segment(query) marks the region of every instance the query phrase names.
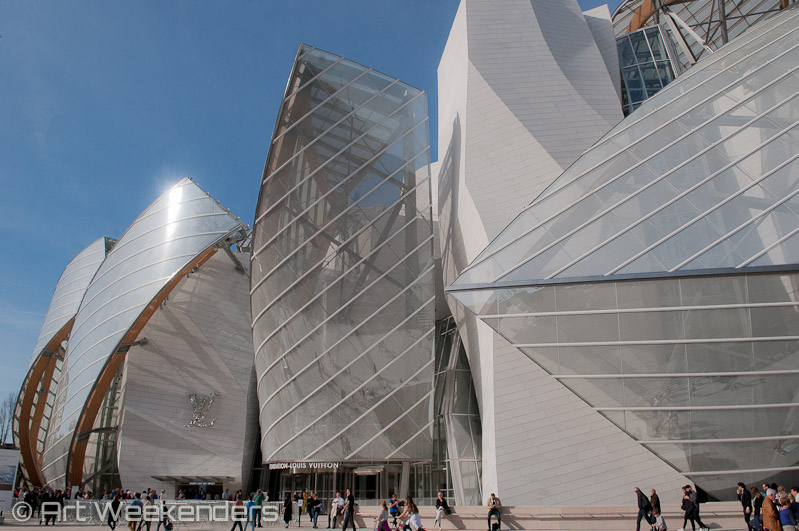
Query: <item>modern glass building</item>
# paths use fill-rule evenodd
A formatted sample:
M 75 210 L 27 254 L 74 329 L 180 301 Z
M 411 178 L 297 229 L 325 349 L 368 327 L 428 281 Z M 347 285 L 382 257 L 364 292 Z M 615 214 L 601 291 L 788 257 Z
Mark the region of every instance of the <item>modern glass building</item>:
M 95 490 L 120 485 L 119 470 L 131 461 L 152 461 L 175 450 L 175 446 L 162 447 L 138 456 L 137 451 L 151 436 L 165 443 L 167 426 L 161 425 L 191 420 L 191 401 L 181 396 L 179 404 L 164 398 L 167 391 L 182 392 L 181 370 L 174 370 L 165 386 L 149 387 L 138 401 L 133 392 L 145 382 L 152 384 L 159 378 L 134 372 L 140 349 L 149 342 L 141 331 L 171 311 L 166 309 L 168 298 L 197 280 L 190 278 L 223 247 L 232 258 L 231 244 L 244 238 L 247 227 L 189 179 L 184 179 L 153 203 L 116 242 L 102 237 L 78 255 L 67 267 L 58 284 L 17 407 L 13 434 L 22 451 L 25 478 L 35 485 L 82 486 Z M 202 308 L 189 303 L 173 319 L 182 323 L 171 330 L 167 348 L 155 341 L 156 331 L 152 330 L 150 350 L 162 348 L 162 355 L 155 363 L 164 368 L 183 352 L 179 343 L 194 320 L 201 321 L 208 308 L 220 309 L 206 300 Z M 227 361 L 201 355 L 198 351 L 221 353 L 251 359 L 250 341 L 228 350 L 214 346 L 214 327 L 205 327 L 205 341 L 194 341 L 192 355 L 223 366 Z M 146 431 L 137 433 L 130 445 L 119 438 L 121 425 L 134 414 L 148 419 Z M 235 323 L 223 331 L 234 346 Z M 189 300 L 200 301 L 203 287 L 195 287 Z M 213 379 L 196 377 L 183 382 L 192 387 L 201 380 L 210 383 Z M 246 384 L 239 401 L 245 403 L 248 393 Z M 162 473 L 170 473 L 169 462 L 161 466 Z M 245 361 L 244 380 L 248 382 L 249 368 Z M 248 327 L 243 327 L 240 336 L 248 337 Z M 204 446 L 212 444 L 214 437 L 207 437 Z M 244 412 L 238 418 L 244 431 Z M 242 288 L 246 283 L 246 275 L 241 275 Z M 126 454 L 120 463 L 118 451 Z M 239 468 L 244 450 L 239 451 Z M 215 300 L 225 300 L 218 293 Z M 203 470 L 209 471 L 207 459 Z
M 342 461 L 335 473 L 367 476 L 361 496 L 388 496 L 387 480 L 398 491 L 403 465 L 421 461 L 428 477 L 432 452 L 435 293 L 429 163 L 430 159 L 425 93 L 386 75 L 310 46 L 301 45 L 290 75 L 266 162 L 253 231 L 251 292 L 253 337 L 260 412 L 262 462 L 268 464 L 285 461 Z M 322 476 L 313 488 L 329 495 L 331 473 Z M 274 485 L 272 491 L 293 488 Z
M 430 505 L 438 489 L 458 505 L 484 505 L 484 494 L 496 491 L 506 505 L 628 505 L 632 486 L 658 489 L 666 503 L 688 481 L 717 499 L 730 499 L 734 483 L 799 483 L 799 367 L 799 6 L 780 10 L 771 0 L 736 2 L 747 14 L 719 13 L 719 2 L 665 2 L 694 26 L 727 16 L 726 35 L 678 78 L 687 57 L 651 0 L 624 1 L 613 22 L 606 6 L 583 14 L 576 0 L 462 0 L 439 65 L 439 163 L 431 165 L 426 93 L 375 70 L 305 44 L 297 52 L 280 105 L 260 184 L 253 231 L 190 180 L 180 181 L 141 214 L 118 241 L 100 238 L 75 257 L 59 280 L 17 404 L 13 428 L 28 483 L 96 490 L 118 486 L 207 492 L 266 489 L 274 499 L 292 491 L 315 490 L 327 507 L 334 493 L 351 487 L 364 507 L 395 493 Z M 620 68 L 626 119 L 617 94 Z
M 520 214 L 450 286 L 450 293 L 549 373 L 637 441 L 709 493 L 722 498 L 736 481 L 794 483 L 799 477 L 797 414 L 797 293 L 799 186 L 799 80 L 798 75 L 799 9 L 787 9 L 709 56 L 646 102 L 587 151 Z

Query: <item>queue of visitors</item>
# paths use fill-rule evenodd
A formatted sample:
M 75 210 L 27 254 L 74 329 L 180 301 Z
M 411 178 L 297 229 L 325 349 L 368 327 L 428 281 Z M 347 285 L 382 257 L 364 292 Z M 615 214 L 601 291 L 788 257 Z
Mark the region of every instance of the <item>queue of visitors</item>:
M 797 522 L 799 522 L 799 487 L 792 487 L 789 492 L 782 486 L 775 484 L 762 484 L 762 490 L 755 486 L 748 488 L 742 481 L 737 484 L 737 497 L 741 503 L 744 519 L 749 529 L 753 531 L 797 531 Z

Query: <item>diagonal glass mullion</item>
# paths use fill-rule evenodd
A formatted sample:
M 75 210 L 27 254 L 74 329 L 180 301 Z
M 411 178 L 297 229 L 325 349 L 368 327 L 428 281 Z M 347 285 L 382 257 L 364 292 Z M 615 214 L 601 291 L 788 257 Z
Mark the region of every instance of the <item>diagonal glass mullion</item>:
M 386 431 L 402 420 L 408 417 L 414 410 L 417 407 L 425 401 L 430 399 L 435 390 L 431 390 L 414 403 L 406 408 L 404 412 L 389 423 L 376 433 L 369 439 L 344 458 L 347 460 L 352 459 L 354 455 L 370 445 L 373 442 L 381 436 L 386 433 Z M 422 427 L 420 431 L 424 430 L 427 427 L 434 421 L 430 420 L 426 425 Z M 415 435 L 408 438 L 404 444 L 408 443 L 414 439 Z M 395 453 L 403 447 L 399 447 L 393 451 Z
M 283 104 L 296 95 L 301 91 L 307 87 L 313 82 L 315 82 L 318 78 L 326 73 L 331 69 L 342 62 L 344 59 L 343 57 L 339 57 L 329 65 L 316 74 L 310 79 L 301 85 L 296 89 L 289 94 L 284 97 Z M 298 66 L 300 63 L 300 59 L 295 62 Z M 334 55 L 328 54 L 332 57 Z
M 378 282 L 400 264 L 405 260 L 399 262 L 390 268 L 384 273 L 373 281 L 359 293 L 343 304 L 334 312 L 328 316 L 304 336 L 289 347 L 266 368 L 258 377 L 258 385 L 265 375 L 269 371 L 290 352 L 301 344 L 326 323 L 364 294 L 368 292 L 371 287 Z M 428 268 L 407 285 L 399 292 L 380 307 L 377 311 L 381 310 L 407 290 L 411 286 L 415 285 L 431 269 Z M 255 351 L 257 354 L 264 347 L 268 340 L 275 336 L 286 324 L 289 320 L 283 320 L 285 321 L 264 339 Z M 334 347 L 344 339 L 350 335 L 372 317 L 376 312 L 357 325 L 334 344 L 330 348 Z M 432 234 L 424 240 L 412 251 L 406 255 L 406 259 L 432 240 L 433 236 Z M 304 309 L 319 297 L 319 293 L 291 317 L 294 317 L 300 311 Z
M 404 194 L 392 204 L 382 211 L 372 220 L 347 239 L 340 243 L 341 246 L 348 244 L 364 232 L 372 227 L 376 221 L 385 215 L 390 212 L 391 208 L 408 197 L 411 194 L 415 193 L 418 188 L 427 182 L 430 178 L 425 178 L 415 187 Z M 294 281 L 263 308 L 255 318 L 253 318 L 252 327 L 268 309 L 321 264 L 327 261 L 329 257 L 325 256 Z M 418 212 L 414 217 L 383 242 L 376 246 L 365 256 L 343 274 L 348 274 L 355 267 L 356 267 L 366 260 L 408 226 L 417 219 L 422 216 Z M 255 292 L 255 288 L 251 291 L 251 295 Z
M 374 348 L 379 345 L 403 326 L 420 312 L 427 307 L 432 299 L 427 300 L 400 322 L 357 356 L 341 368 L 310 393 L 294 404 L 270 424 L 264 432 L 269 432 L 281 421 L 317 393 L 321 389 L 328 385 Z M 259 414 L 265 409 L 265 405 L 275 397 L 279 391 L 293 381 L 325 356 L 330 349 L 328 349 L 296 373 L 276 391 L 266 399 L 260 407 Z M 358 388 L 353 390 L 353 394 L 381 373 L 385 369 L 412 349 L 428 335 L 429 331 L 423 334 L 417 339 L 400 354 L 392 358 L 391 362 L 387 364 L 366 380 Z
M 795 127 L 799 126 L 798 120 L 751 150 L 700 181 L 655 210 L 650 212 L 642 218 L 600 244 L 588 253 L 599 248 L 629 229 L 661 211 L 696 189 L 755 153 L 771 142 L 779 138 L 784 134 Z M 763 181 L 790 161 L 787 161 L 777 168 L 756 179 L 744 187 L 739 188 L 736 192 L 706 211 L 637 253 L 607 273 L 606 276 L 613 274 L 642 256 L 673 236 L 728 202 Z M 588 255 L 585 254 L 547 278 L 551 277 L 561 272 L 578 261 L 583 259 Z M 793 156 L 791 160 L 797 159 L 799 154 Z M 754 119 L 759 119 L 764 115 L 762 114 Z M 747 123 L 741 129 L 746 128 Z M 798 95 L 794 95 L 790 99 Z
M 476 267 L 498 253 L 558 216 L 570 207 L 591 196 L 597 191 L 611 184 L 631 171 L 643 165 L 646 161 L 668 149 L 670 146 L 691 135 L 694 131 L 688 131 L 645 159 L 640 161 L 600 186 L 587 192 L 567 206 L 519 235 L 476 260 L 463 269 L 461 275 Z M 737 79 L 664 123 L 660 126 L 643 135 L 632 144 L 621 149 L 583 171 L 568 182 L 550 192 L 545 191 L 524 209 L 525 212 L 585 176 L 595 169 L 611 160 L 629 149 L 629 147 L 656 133 L 663 128 L 679 119 L 699 106 L 714 98 L 735 85 L 739 84 L 743 80 Z M 799 67 L 795 67 L 776 78 L 744 100 L 736 104 L 732 109 L 737 108 L 753 97 L 760 93 L 763 89 L 796 71 Z M 745 79 L 756 74 L 763 68 L 799 46 L 795 45 L 762 65 L 757 69 L 749 73 Z M 717 114 L 695 128 L 698 129 L 718 118 Z M 761 50 L 756 50 L 751 55 Z M 596 145 L 590 149 L 596 149 Z
M 667 177 L 688 164 L 714 149 L 724 142 L 744 131 L 747 127 L 773 110 L 796 96 L 794 94 L 745 123 L 734 131 L 705 147 L 676 166 L 665 172 L 652 181 L 637 189 L 632 193 L 598 213 L 568 232 L 508 269 L 507 269 L 491 281 L 495 282 L 527 263 L 606 214 L 613 211 L 617 207 L 662 181 Z M 713 120 L 718 119 L 721 115 L 716 116 L 672 142 L 657 152 L 642 160 L 639 164 L 644 164 L 660 153 L 668 149 Z M 539 224 L 537 228 L 553 218 L 561 214 L 567 209 L 579 203 L 582 199 L 594 195 L 596 191 L 617 180 L 631 170 L 625 171 L 584 196 L 556 214 Z M 750 95 L 747 99 L 740 102 L 730 109 L 731 110 L 744 105 L 750 100 L 758 95 L 770 85 L 775 80 Z M 551 278 L 585 257 L 583 254 L 547 277 Z M 663 206 L 649 213 L 628 228 L 632 227 L 662 210 Z M 778 137 L 779 133 L 760 146 L 762 146 Z M 744 159 L 738 158 L 735 163 L 726 165 L 725 169 Z M 595 247 L 599 248 L 610 239 Z M 612 239 L 621 235 L 617 233 Z M 787 72 L 783 75 L 788 75 L 792 72 Z
M 262 180 L 262 185 L 280 172 L 284 168 L 296 159 L 302 153 L 308 149 L 327 135 L 356 112 L 366 106 L 374 100 L 385 93 L 390 88 L 396 85 L 399 82 L 395 81 L 385 87 L 358 106 L 354 108 L 328 128 L 315 137 L 306 145 L 293 154 L 282 164 Z M 325 166 L 329 161 L 334 159 L 339 155 L 344 152 L 360 139 L 360 136 L 340 151 L 329 158 L 308 176 L 309 177 Z M 362 134 L 363 137 L 374 128 L 377 124 L 381 123 L 394 114 L 386 116 L 379 120 L 374 126 Z M 262 216 L 255 219 L 257 223 Z
M 269 371 L 290 352 L 303 342 L 318 329 L 329 321 L 356 298 L 365 293 L 390 272 L 411 257 L 430 241 L 429 237 L 415 248 L 407 253 L 400 261 L 380 277 L 376 279 L 355 296 L 350 299 L 340 308 L 335 312 L 329 315 L 309 333 L 282 354 L 280 358 L 271 363 L 261 374 L 258 379 L 258 384 Z M 315 359 L 318 360 L 335 347 L 374 316 L 375 312 L 324 351 Z M 264 402 L 261 409 L 284 387 L 296 378 L 300 373 L 309 368 L 310 364 L 294 375 L 271 394 Z M 396 299 L 407 290 L 409 286 L 416 283 L 425 274 L 421 274 L 406 286 L 400 286 L 401 290 L 379 309 L 381 310 Z M 319 293 L 301 308 L 284 320 L 282 327 L 288 322 L 293 319 L 309 306 L 314 301 L 323 293 Z M 323 292 L 329 289 L 345 275 L 341 275 L 334 282 L 327 286 Z M 265 341 L 271 339 L 279 329 L 274 331 Z
M 732 42 L 722 50 L 715 53 L 712 60 L 708 60 L 699 70 L 690 70 L 680 76 L 682 80 L 691 78 L 699 72 L 703 72 L 711 65 L 716 63 L 755 40 L 765 35 L 765 33 L 760 34 L 752 34 L 750 39 L 736 43 Z M 683 94 L 683 96 L 722 74 L 731 67 L 747 59 L 767 46 L 793 33 L 797 29 L 793 29 L 760 46 L 739 60 L 727 66 L 727 69 L 719 71 L 705 80 L 690 88 Z M 623 128 L 600 140 L 594 146 L 598 146 L 646 119 L 658 111 L 666 107 L 672 100 L 665 104 L 651 110 Z M 791 22 L 796 15 L 793 16 L 772 27 L 768 31 L 772 32 L 778 28 Z
M 688 264 L 722 242 L 727 240 L 733 235 L 766 216 L 775 209 L 789 201 L 799 193 L 799 187 L 786 196 L 773 204 L 748 220 L 742 223 L 713 242 L 669 270 L 669 272 L 673 272 Z M 770 176 L 795 160 L 799 157 L 799 152 L 764 176 L 765 179 Z M 758 183 L 763 180 L 762 178 Z
M 286 134 L 294 129 L 297 125 L 301 123 L 312 114 L 342 92 L 343 91 L 349 88 L 355 83 L 367 74 L 373 72 L 373 68 L 368 68 L 362 72 L 352 80 L 344 85 L 321 101 L 305 114 L 292 123 L 289 127 L 276 136 L 275 136 L 271 143 L 274 144 Z
M 737 269 L 744 267 L 755 261 L 769 252 L 798 233 L 799 233 L 799 227 L 790 231 L 786 234 L 756 254 L 735 267 Z
M 330 242 L 335 245 L 344 253 L 352 255 L 352 257 L 361 261 L 362 259 L 358 252 L 350 249 L 344 245 L 352 241 L 355 236 L 351 236 L 342 243 L 337 241 L 334 237 L 329 235 L 321 229 L 316 234 L 322 236 Z M 399 201 L 408 196 L 412 191 L 407 192 L 392 205 L 381 211 L 373 220 L 369 220 L 368 225 L 370 227 L 380 218 L 397 205 Z M 270 276 L 276 271 L 278 267 L 286 263 L 290 256 L 283 259 L 279 265 L 268 272 Z M 367 263 L 368 269 L 381 273 L 382 271 L 375 264 Z M 351 215 L 354 211 L 354 207 L 341 212 L 340 216 L 346 214 Z M 326 262 L 329 260 L 326 255 L 316 263 L 317 266 Z M 296 276 L 300 274 L 293 266 L 289 265 L 287 266 Z M 308 268 L 305 273 L 300 275 L 303 278 L 315 268 Z M 300 219 L 305 223 L 313 228 L 317 226 L 306 220 Z M 367 216 L 368 220 L 368 213 L 364 212 L 359 205 L 356 209 Z M 275 303 L 277 297 L 268 303 L 270 307 Z M 295 251 L 303 249 L 305 244 L 301 247 L 295 247 Z M 259 312 L 259 317 L 263 314 L 266 308 Z M 389 221 L 389 226 L 393 226 L 393 219 Z M 298 284 L 296 279 L 291 286 Z M 357 232 L 359 233 L 363 232 L 363 228 Z M 379 240 L 385 235 L 381 234 Z M 291 255 L 295 254 L 292 251 Z
M 383 148 L 372 157 L 350 173 L 348 176 L 337 183 L 326 192 L 317 198 L 302 211 L 289 221 L 282 227 L 279 228 L 273 236 L 252 253 L 253 258 L 262 252 L 279 237 L 282 233 L 302 216 L 309 212 L 320 202 L 345 183 L 349 181 L 353 178 L 362 170 L 368 167 L 377 160 L 391 148 L 411 134 L 420 126 L 427 123 L 426 119 L 415 124 L 399 137 Z M 276 202 L 271 205 L 268 211 L 263 214 L 256 222 L 261 221 L 269 212 L 288 199 L 289 194 L 293 193 L 297 187 L 296 185 L 293 189 Z M 410 160 L 403 164 L 400 169 L 404 168 L 407 164 L 415 160 L 423 153 L 429 149 L 429 146 L 424 149 L 414 154 Z M 400 170 L 396 170 L 390 175 L 386 179 L 393 177 Z M 301 184 L 307 179 L 302 179 L 304 180 L 297 184 Z
M 385 459 L 389 459 L 402 450 L 405 446 L 409 444 L 414 440 L 421 434 L 432 426 L 435 420 L 431 420 L 423 426 L 416 432 L 409 437 L 406 442 L 401 445 L 392 451 Z M 455 459 L 456 463 L 459 463 L 463 460 Z
M 425 93 L 421 92 L 395 109 L 394 111 L 378 120 L 376 123 L 336 153 L 327 159 L 318 167 L 297 183 L 279 199 L 274 203 L 255 219 L 255 223 L 259 222 L 267 215 L 276 208 L 277 205 L 318 172 L 351 148 L 358 142 L 376 128 L 380 126 L 418 98 Z M 310 143 L 296 153 L 287 161 L 263 180 L 262 185 L 275 175 L 292 160 L 307 149 L 315 142 L 321 138 L 336 126 L 335 124 L 321 136 L 316 138 Z M 353 112 L 362 108 L 372 99 L 376 98 L 381 93 L 378 93 L 362 105 L 354 109 Z M 427 122 L 428 118 L 426 117 L 416 125 Z M 343 121 L 346 116 L 339 121 Z
M 341 399 L 325 412 L 287 440 L 276 449 L 272 453 L 267 460 L 271 459 L 276 454 L 322 419 L 325 418 L 357 393 L 361 387 L 372 380 L 402 357 L 398 355 L 382 367 L 359 386 Z M 434 361 L 430 360 L 406 380 L 396 388 L 395 392 L 401 389 L 410 382 L 424 370 L 427 366 Z M 429 335 L 436 328 L 434 327 L 428 330 L 411 345 L 412 348 Z M 372 412 L 373 409 L 380 405 L 380 401 L 362 414 L 356 421 L 361 419 L 365 415 Z M 349 428 L 349 426 L 331 438 L 334 439 Z M 265 431 L 261 439 L 262 444 L 269 431 Z M 322 449 L 324 444 L 311 453 L 312 455 Z M 430 304 L 436 298 L 432 298 L 425 303 L 425 306 Z M 403 357 L 407 352 L 403 352 Z M 393 397 L 393 393 L 389 395 Z
M 433 359 L 427 362 L 418 370 L 404 382 L 380 400 L 374 404 L 360 415 L 352 422 L 333 436 L 329 438 L 329 440 L 315 450 L 308 454 L 304 459 L 305 460 L 311 459 L 311 457 L 333 441 L 338 438 L 369 414 L 373 412 L 379 406 L 386 401 L 391 398 L 401 389 L 411 382 L 425 370 L 433 364 Z
M 304 246 L 323 233 L 331 224 L 335 222 L 341 217 L 352 213 L 352 209 L 359 205 L 361 201 L 392 180 L 393 175 L 402 170 L 427 152 L 430 148 L 425 148 L 393 173 L 385 178 L 378 184 L 317 230 L 315 233 L 300 244 L 296 245 L 293 250 L 263 276 L 250 291 L 251 295 L 269 277 L 288 260 L 295 254 L 299 252 Z M 259 249 L 259 254 L 265 250 L 277 237 L 290 228 L 303 221 L 303 216 L 312 209 L 335 188 L 345 181 L 341 182 L 298 215 L 281 228 L 272 238 Z M 352 236 L 343 242 L 336 242 L 338 247 L 352 240 Z M 406 191 L 400 198 L 406 198 L 410 191 Z M 396 202 L 386 207 L 387 209 L 392 207 Z M 354 177 L 354 173 L 344 181 Z M 417 185 L 413 190 L 419 187 Z

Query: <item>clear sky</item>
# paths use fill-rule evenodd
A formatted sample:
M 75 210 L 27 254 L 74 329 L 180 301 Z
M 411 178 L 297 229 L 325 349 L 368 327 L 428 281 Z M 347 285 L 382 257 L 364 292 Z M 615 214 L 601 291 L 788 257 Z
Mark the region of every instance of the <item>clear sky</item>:
M 136 216 L 166 189 L 187 175 L 247 223 L 252 223 L 260 179 L 278 107 L 298 45 L 304 42 L 372 67 L 427 91 L 432 139 L 436 137 L 436 70 L 459 0 L 242 0 L 238 1 L 138 0 L 129 2 L 9 0 L 0 5 L 0 231 L 4 245 L 0 261 L 0 396 L 18 391 L 56 283 L 67 262 L 84 247 L 101 236 L 119 237 Z M 579 0 L 585 10 L 608 2 L 613 10 L 620 0 Z

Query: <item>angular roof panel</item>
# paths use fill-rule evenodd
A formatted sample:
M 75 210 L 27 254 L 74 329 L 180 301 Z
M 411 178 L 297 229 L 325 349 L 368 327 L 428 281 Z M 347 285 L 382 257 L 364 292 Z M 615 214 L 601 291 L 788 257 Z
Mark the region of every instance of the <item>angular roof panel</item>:
M 595 144 L 528 206 L 453 283 L 454 288 L 478 284 L 510 283 L 641 274 L 655 274 L 797 263 L 796 243 L 799 184 L 799 44 L 799 9 L 791 8 L 761 24 L 705 59 L 649 100 Z

